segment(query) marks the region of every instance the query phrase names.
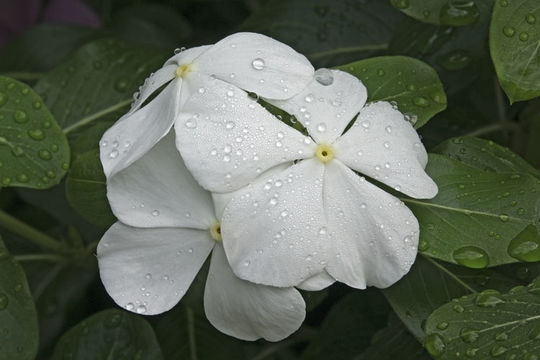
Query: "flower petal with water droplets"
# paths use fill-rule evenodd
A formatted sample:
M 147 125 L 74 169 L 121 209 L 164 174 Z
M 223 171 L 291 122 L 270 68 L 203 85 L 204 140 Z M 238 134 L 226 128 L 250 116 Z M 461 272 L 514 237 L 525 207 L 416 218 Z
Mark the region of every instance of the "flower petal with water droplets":
M 176 54 L 170 58 L 165 62 L 164 66 L 170 65 L 174 65 L 179 66 L 186 64 L 191 64 L 204 53 L 212 47 L 212 45 L 205 45 L 183 50 Z
M 318 291 L 326 288 L 337 281 L 332 277 L 325 271 L 322 272 L 311 277 L 307 279 L 298 285 L 296 287 L 302 290 L 311 291 Z
M 300 54 L 290 47 L 264 35 L 252 33 L 236 33 L 221 40 L 198 58 L 195 62 L 197 71 L 203 72 L 209 75 L 214 75 L 218 78 L 251 92 L 255 92 L 262 97 L 272 99 L 287 99 L 301 91 L 313 78 L 314 71 L 313 67 L 306 57 Z
M 400 200 L 385 192 L 353 172 L 339 161 L 333 161 L 327 165 L 325 176 L 324 201 L 328 221 L 329 241 L 333 246 L 334 254 L 326 269 L 331 276 L 349 286 L 362 289 L 370 285 L 383 288 L 392 285 L 408 272 L 415 259 L 417 252 L 419 225 L 413 214 Z
M 317 142 L 330 144 L 342 134 L 344 130 L 364 105 L 367 98 L 367 90 L 360 80 L 354 76 L 342 71 L 336 70 L 320 69 L 326 70 L 333 81 L 329 83 L 321 83 L 315 79 L 299 94 L 290 99 L 282 101 L 271 101 L 272 104 L 294 115 L 301 124 L 307 129 L 309 133 Z
M 135 162 L 108 180 L 107 187 L 107 193 L 111 207 L 117 218 L 125 224 L 138 227 L 187 227 L 207 230 L 215 221 L 214 210 L 210 194 L 201 188 L 186 168 L 180 155 L 175 146 L 174 133 L 170 132 L 157 145 Z
M 100 142 L 100 157 L 104 172 L 108 178 L 130 165 L 148 151 L 163 137 L 168 133 L 173 124 L 180 105 L 182 83 L 179 79 L 170 84 L 154 99 L 144 107 L 128 116 L 121 119 L 105 132 Z
M 279 341 L 290 335 L 299 328 L 305 317 L 305 303 L 300 293 L 295 288 L 280 288 L 254 284 L 236 277 L 229 266 L 222 245 L 216 245 L 213 252 L 208 276 L 205 289 L 204 300 L 205 313 L 208 319 L 217 329 L 226 334 L 244 340 L 255 340 L 261 338 L 271 341 Z
M 97 247 L 97 254 L 101 279 L 107 291 L 116 303 L 126 309 L 135 312 L 148 315 L 159 314 L 172 308 L 184 295 L 215 244 L 208 232 L 194 229 L 170 228 L 144 229 L 129 227 L 117 221 L 105 234 Z
M 424 168 L 427 162 L 427 154 L 416 132 L 409 122 L 405 121 L 403 115 L 386 102 L 376 102 L 363 108 L 353 126 L 341 137 L 334 144 L 337 158 L 351 168 L 387 185 L 403 193 L 416 198 L 432 198 L 437 194 L 438 188 L 434 181 L 425 173 Z
M 214 192 L 228 192 L 233 191 L 249 183 L 268 169 L 285 162 L 313 156 L 315 144 L 296 130 L 279 121 L 243 91 L 218 79 L 210 79 L 204 92 L 195 92 L 185 105 L 175 124 L 177 146 L 188 168 L 200 184 L 207 189 Z
M 296 164 L 278 174 L 258 180 L 239 192 L 228 204 L 223 215 L 221 226 L 225 250 L 234 272 L 241 278 L 256 283 L 282 287 L 295 286 L 312 276 L 322 271 L 328 259 L 330 244 L 327 237 L 325 214 L 322 206 L 324 165 L 316 159 L 308 159 Z

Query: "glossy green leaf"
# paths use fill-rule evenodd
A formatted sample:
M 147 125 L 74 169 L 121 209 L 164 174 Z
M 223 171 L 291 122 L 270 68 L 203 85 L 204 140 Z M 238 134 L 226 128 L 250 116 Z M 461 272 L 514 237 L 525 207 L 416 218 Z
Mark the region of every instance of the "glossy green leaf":
M 473 24 L 489 14 L 493 0 L 424 0 L 390 0 L 394 7 L 400 10 L 406 14 L 418 20 L 429 23 L 456 26 L 461 26 Z
M 75 360 L 116 359 L 158 360 L 163 358 L 153 329 L 144 318 L 124 311 L 110 309 L 94 314 L 65 333 L 56 346 L 52 360 L 59 360 L 69 358 Z
M 538 219 L 537 193 L 540 193 L 540 180 L 527 173 L 507 172 L 498 173 L 481 170 L 445 156 L 431 153 L 426 171 L 438 185 L 440 193 L 432 200 L 403 199 L 411 209 L 420 222 L 420 237 L 419 250 L 430 256 L 472 268 L 482 268 L 515 262 L 523 259 L 523 253 L 517 256 L 512 246 L 513 239 L 530 226 L 534 227 Z M 530 251 L 534 252 L 540 241 L 539 233 L 532 232 Z M 474 149 L 463 147 L 463 153 L 469 152 L 470 156 L 474 159 Z M 476 156 L 482 156 L 479 151 Z
M 489 288 L 496 288 L 502 291 L 506 291 L 512 287 L 524 283 L 499 272 L 499 268 L 475 270 L 442 262 L 426 257 L 418 256 L 415 263 L 409 272 L 399 281 L 389 288 L 382 290 L 394 310 L 409 330 L 417 339 L 422 340 L 425 334 L 422 325 L 431 313 L 439 307 L 455 298 Z
M 392 316 L 387 327 L 381 330 L 374 335 L 371 345 L 359 356 L 354 358 L 354 360 L 394 360 L 398 359 L 415 360 L 430 360 L 431 358 L 419 342 L 415 341 L 414 338 L 396 316 Z
M 38 330 L 37 313 L 27 282 L 24 272 L 20 265 L 11 257 L 0 237 L 0 360 L 33 360 L 36 355 L 38 347 Z
M 69 148 L 66 138 L 53 117 L 38 95 L 25 84 L 12 79 L 0 76 L 0 186 L 15 186 L 42 189 L 58 183 L 64 175 L 69 166 L 70 156 Z
M 371 338 L 376 331 L 385 326 L 387 307 L 381 294 L 369 291 L 355 292 L 347 295 L 334 305 L 325 318 L 317 334 L 312 340 L 301 356 L 301 360 L 322 359 L 330 360 L 349 359 L 360 354 L 369 344 Z
M 490 30 L 490 37 L 489 42 L 491 54 L 500 83 L 511 102 L 526 100 L 540 96 L 540 29 L 538 25 L 540 21 L 540 10 L 537 0 L 499 0 L 494 7 Z
M 162 315 L 155 327 L 158 338 L 161 345 L 165 360 L 189 359 L 208 360 L 225 360 L 236 359 L 240 360 L 246 358 L 244 353 L 243 342 L 232 337 L 226 336 L 214 328 L 206 319 L 203 314 L 199 314 L 193 311 L 187 306 L 176 306 L 174 309 Z
M 50 108 L 64 132 L 68 134 L 97 121 L 106 120 L 115 120 L 129 108 L 129 104 L 133 101 L 133 94 L 143 82 L 150 72 L 161 66 L 167 55 L 157 50 L 127 44 L 118 40 L 110 39 L 101 39 L 88 44 L 81 48 L 67 61 L 50 72 L 35 85 L 35 89 L 39 94 L 43 94 L 46 105 Z
M 66 180 L 66 195 L 69 203 L 81 216 L 91 223 L 103 227 L 107 227 L 113 224 L 115 220 L 108 202 L 106 194 L 107 190 L 106 185 L 106 179 L 101 164 L 99 156 L 99 150 L 91 150 L 77 157 L 73 163 Z
M 250 31 L 262 33 L 288 44 L 309 58 L 317 67 L 326 66 L 331 66 L 352 61 L 379 53 L 387 48 L 394 28 L 402 17 L 388 2 L 377 0 L 349 1 L 315 0 L 271 0 L 248 18 L 241 27 L 242 31 Z
M 428 319 L 426 325 L 427 336 L 425 342 L 426 348 L 435 359 L 452 360 L 464 355 L 468 358 L 483 360 L 498 358 L 507 359 L 537 359 L 540 352 L 540 277 L 527 287 L 521 286 L 514 288 L 508 293 L 502 294 L 495 290 L 486 290 L 480 294 L 470 295 L 449 303 L 436 310 Z
M 362 80 L 368 91 L 368 101 L 384 101 L 395 102 L 399 109 L 416 128 L 423 126 L 427 121 L 437 113 L 445 109 L 447 100 L 441 83 L 437 74 L 431 67 L 420 61 L 413 58 L 400 56 L 388 56 L 368 59 L 337 67 L 342 70 L 350 73 Z

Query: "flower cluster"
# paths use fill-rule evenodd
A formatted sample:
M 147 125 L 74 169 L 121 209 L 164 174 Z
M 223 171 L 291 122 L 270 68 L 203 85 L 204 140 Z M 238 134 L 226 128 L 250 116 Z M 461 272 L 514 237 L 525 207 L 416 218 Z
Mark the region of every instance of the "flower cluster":
M 427 154 L 416 132 L 395 107 L 385 101 L 366 104 L 367 90 L 359 79 L 343 71 L 324 69 L 315 70 L 306 58 L 285 45 L 260 34 L 237 33 L 211 46 L 203 46 L 179 52 L 145 82 L 130 111 L 105 133 L 100 143 L 101 159 L 107 179 L 108 199 L 119 221 L 106 232 L 97 249 L 102 281 L 111 297 L 122 307 L 141 314 L 157 314 L 169 310 L 182 298 L 207 258 L 211 256 L 204 296 L 204 307 L 208 320 L 222 332 L 246 340 L 265 339 L 276 342 L 296 331 L 305 317 L 305 304 L 298 289 L 313 291 L 322 289 L 337 281 L 362 290 L 367 286 L 388 287 L 407 273 L 416 257 L 419 231 L 417 220 L 403 202 L 379 186 L 386 186 L 414 198 L 432 198 L 437 192 L 436 184 L 425 174 Z M 295 128 L 286 124 L 267 110 L 268 104 L 287 112 L 297 120 Z

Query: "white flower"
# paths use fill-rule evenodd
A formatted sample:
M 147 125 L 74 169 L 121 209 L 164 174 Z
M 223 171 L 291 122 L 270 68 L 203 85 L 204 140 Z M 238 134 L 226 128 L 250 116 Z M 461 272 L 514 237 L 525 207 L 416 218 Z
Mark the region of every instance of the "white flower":
M 182 107 L 192 94 L 205 93 L 208 82 L 214 77 L 230 83 L 233 89 L 241 88 L 269 99 L 285 99 L 291 97 L 303 89 L 313 76 L 313 67 L 306 58 L 288 46 L 263 35 L 251 33 L 236 33 L 211 46 L 203 46 L 183 51 L 169 59 L 160 70 L 147 79 L 131 110 L 106 132 L 101 140 L 101 159 L 106 176 L 110 177 L 135 161 L 152 148 L 172 127 Z M 169 82 L 169 83 L 152 101 L 140 108 L 153 93 Z
M 272 102 L 292 114 L 304 125 L 310 136 L 305 135 L 279 121 L 240 90 L 226 97 L 229 85 L 215 78 L 205 94 L 195 94 L 177 121 L 185 122 L 198 114 L 204 114 L 205 119 L 186 131 L 177 129 L 177 145 L 189 169 L 200 184 L 211 191 L 224 192 L 239 189 L 280 163 L 297 162 L 277 174 L 273 174 L 240 190 L 226 208 L 222 221 L 223 235 L 230 239 L 224 246 L 232 268 L 239 277 L 257 283 L 278 286 L 294 286 L 317 274 L 326 272 L 335 279 L 358 289 L 370 285 L 387 288 L 408 271 L 416 256 L 419 230 L 418 223 L 410 210 L 398 199 L 355 173 L 357 171 L 414 198 L 432 198 L 437 192 L 437 186 L 424 171 L 428 156 L 416 132 L 399 111 L 386 102 L 378 102 L 364 106 L 367 96 L 366 89 L 358 79 L 344 72 L 321 69 L 315 73 L 315 78 L 303 92 L 288 100 Z M 343 132 L 358 113 L 350 129 Z
M 200 187 L 188 172 L 174 144 L 174 136 L 168 135 L 144 156 L 109 180 L 108 185 L 108 195 L 112 209 L 120 221 L 110 228 L 99 243 L 97 251 L 101 277 L 106 289 L 116 303 L 130 311 L 148 315 L 161 313 L 172 308 L 183 296 L 208 256 L 212 252 L 210 266 L 204 294 L 204 308 L 209 321 L 222 332 L 246 340 L 254 340 L 261 337 L 271 341 L 280 340 L 298 329 L 305 316 L 305 304 L 299 292 L 293 288 L 278 288 L 254 284 L 237 278 L 233 273 L 226 259 L 220 236 L 218 219 L 228 197 L 224 195 L 217 197 L 215 211 L 211 195 Z

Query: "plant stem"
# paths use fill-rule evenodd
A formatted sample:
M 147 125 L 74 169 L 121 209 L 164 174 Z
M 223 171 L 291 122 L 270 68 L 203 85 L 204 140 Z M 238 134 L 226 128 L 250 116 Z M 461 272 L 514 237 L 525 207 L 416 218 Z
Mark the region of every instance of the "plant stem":
M 57 262 L 65 260 L 66 259 L 62 256 L 55 254 L 26 254 L 24 255 L 13 255 L 14 259 L 20 262 L 29 261 L 44 261 Z
M 68 250 L 66 246 L 50 236 L 36 229 L 16 218 L 0 210 L 0 227 L 20 236 L 38 246 L 47 249 L 57 252 L 65 253 Z

